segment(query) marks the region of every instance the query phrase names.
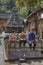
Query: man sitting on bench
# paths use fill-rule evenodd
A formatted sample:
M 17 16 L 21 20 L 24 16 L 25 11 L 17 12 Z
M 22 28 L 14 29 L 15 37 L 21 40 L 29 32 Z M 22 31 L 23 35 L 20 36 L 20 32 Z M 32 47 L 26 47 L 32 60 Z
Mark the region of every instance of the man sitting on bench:
M 19 46 L 20 48 L 22 44 L 22 42 L 24 47 L 25 47 L 26 41 L 26 34 L 23 30 L 20 34 L 20 39 Z
M 30 28 L 28 36 L 29 44 L 30 50 L 32 47 L 32 42 L 33 44 L 33 48 L 34 50 L 36 46 L 36 42 L 35 39 L 36 39 L 34 31 L 33 33 L 33 28 Z

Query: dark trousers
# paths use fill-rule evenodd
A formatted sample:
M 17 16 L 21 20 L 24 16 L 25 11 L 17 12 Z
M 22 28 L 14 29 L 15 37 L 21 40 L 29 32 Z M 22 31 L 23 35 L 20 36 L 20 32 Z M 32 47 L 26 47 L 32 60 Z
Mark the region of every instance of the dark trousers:
M 33 45 L 33 49 L 37 48 L 36 47 L 36 42 L 34 41 L 29 44 L 30 50 L 32 47 L 32 43 Z
M 23 46 L 25 46 L 26 42 L 26 40 L 20 40 L 19 45 L 20 48 L 23 42 Z

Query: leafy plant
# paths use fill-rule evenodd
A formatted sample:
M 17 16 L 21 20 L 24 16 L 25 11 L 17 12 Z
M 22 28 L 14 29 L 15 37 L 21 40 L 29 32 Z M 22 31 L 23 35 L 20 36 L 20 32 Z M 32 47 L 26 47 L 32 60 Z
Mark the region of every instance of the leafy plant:
M 27 7 L 23 7 L 21 8 L 20 9 L 18 13 L 20 14 L 21 17 L 22 15 L 22 18 L 26 18 L 28 11 Z

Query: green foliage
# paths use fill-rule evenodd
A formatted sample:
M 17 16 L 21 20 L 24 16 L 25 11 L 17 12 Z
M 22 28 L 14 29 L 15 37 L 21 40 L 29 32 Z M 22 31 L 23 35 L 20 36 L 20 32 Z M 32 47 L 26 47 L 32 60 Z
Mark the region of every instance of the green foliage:
M 15 0 L 17 7 L 21 7 L 26 6 L 30 8 L 31 7 L 43 7 L 43 0 Z
M 4 13 L 5 11 L 6 13 L 6 7 L 5 6 L 1 6 L 0 8 L 0 12 Z
M 13 0 L 11 1 L 15 3 L 18 8 L 20 8 L 19 13 L 23 18 L 26 18 L 28 11 L 29 8 L 34 7 L 43 7 L 43 0 Z M 1 11 L 5 11 L 6 13 L 10 13 L 11 12 L 11 8 L 7 9 L 5 5 L 1 6 L 0 9 Z M 0 0 L 1 3 L 4 3 L 8 5 L 6 6 L 10 6 L 8 4 L 11 0 Z M 11 3 L 10 4 L 11 6 Z M 13 5 L 12 4 L 12 6 L 13 6 Z M 28 8 L 27 9 L 27 7 L 28 7 Z
M 26 18 L 29 8 L 34 7 L 43 7 L 43 0 L 17 0 L 15 1 L 18 8 L 19 6 L 20 8 L 19 14 L 24 18 Z M 26 7 L 28 7 L 28 11 L 27 8 Z
M 6 3 L 10 0 L 0 0 L 0 2 L 5 3 Z
M 43 4 L 43 0 L 12 0 L 12 1 L 16 3 L 17 7 L 23 7 L 24 6 L 33 7 L 37 6 L 35 7 L 40 7 L 41 6 L 42 8 Z M 0 2 L 4 3 L 8 3 L 10 0 L 0 0 Z
M 18 7 L 22 6 L 20 7 L 24 6 L 33 7 L 37 4 L 37 0 L 16 0 L 16 4 Z
M 27 7 L 24 7 L 20 8 L 20 9 L 18 13 L 21 15 L 19 16 L 22 16 L 24 18 L 26 18 L 28 11 Z

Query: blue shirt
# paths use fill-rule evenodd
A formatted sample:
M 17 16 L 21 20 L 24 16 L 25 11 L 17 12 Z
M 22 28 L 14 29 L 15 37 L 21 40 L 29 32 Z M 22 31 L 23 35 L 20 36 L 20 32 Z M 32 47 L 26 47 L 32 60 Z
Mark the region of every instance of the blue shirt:
M 35 40 L 35 34 L 33 33 L 29 33 L 28 35 L 28 39 L 29 41 L 34 40 Z

